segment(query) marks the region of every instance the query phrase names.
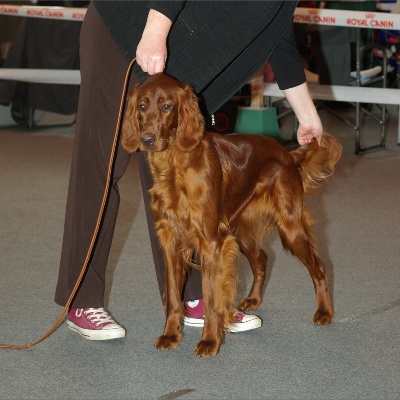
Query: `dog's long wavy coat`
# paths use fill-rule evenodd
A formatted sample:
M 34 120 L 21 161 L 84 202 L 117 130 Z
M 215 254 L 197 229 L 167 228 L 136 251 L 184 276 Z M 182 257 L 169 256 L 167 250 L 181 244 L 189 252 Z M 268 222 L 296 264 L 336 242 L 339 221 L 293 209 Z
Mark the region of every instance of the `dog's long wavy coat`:
M 331 175 L 343 149 L 339 142 L 329 134 L 324 134 L 320 147 L 316 141 L 289 152 L 273 139 L 258 135 L 222 135 L 205 131 L 203 118 L 200 112 L 197 99 L 190 87 L 162 73 L 153 76 L 129 95 L 123 126 L 122 146 L 129 152 L 139 150 L 148 152 L 154 185 L 150 192 L 157 231 L 162 248 L 166 267 L 166 320 L 164 332 L 155 342 L 157 349 L 172 349 L 178 346 L 182 337 L 181 323 L 184 313 L 181 301 L 181 295 L 187 269 L 191 267 L 191 256 L 194 249 L 200 253 L 205 320 L 201 339 L 194 352 L 199 356 L 217 355 L 223 340 L 224 328 L 234 321 L 233 312 L 236 290 L 236 269 L 238 249 L 246 256 L 253 271 L 254 281 L 248 296 L 239 302 L 238 308 L 242 310 L 254 310 L 261 304 L 268 255 L 261 248 L 264 237 L 271 226 L 277 228 L 284 248 L 300 259 L 310 273 L 316 291 L 317 309 L 312 319 L 315 324 L 330 324 L 333 320 L 333 311 L 329 295 L 325 268 L 317 253 L 315 240 L 310 231 L 311 221 L 303 202 L 303 193 L 312 192 L 321 180 Z

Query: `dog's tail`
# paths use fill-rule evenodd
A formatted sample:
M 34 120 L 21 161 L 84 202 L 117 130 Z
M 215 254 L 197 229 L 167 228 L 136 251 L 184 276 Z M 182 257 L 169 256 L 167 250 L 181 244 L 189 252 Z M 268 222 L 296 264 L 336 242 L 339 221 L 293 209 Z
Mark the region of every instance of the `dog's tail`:
M 304 192 L 309 194 L 321 186 L 321 181 L 327 178 L 333 174 L 335 166 L 341 157 L 343 149 L 339 141 L 328 133 L 324 133 L 319 146 L 317 140 L 315 140 L 309 144 L 303 145 L 290 153 L 296 165 L 300 170 L 303 182 Z

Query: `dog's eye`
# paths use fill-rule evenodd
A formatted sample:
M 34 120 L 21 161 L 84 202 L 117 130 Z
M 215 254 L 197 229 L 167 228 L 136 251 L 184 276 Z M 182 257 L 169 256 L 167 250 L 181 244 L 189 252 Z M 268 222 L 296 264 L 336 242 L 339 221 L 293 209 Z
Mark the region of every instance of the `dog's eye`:
M 170 104 L 164 104 L 161 109 L 161 110 L 165 112 L 170 110 L 172 108 Z
M 140 104 L 139 103 L 138 108 L 140 111 L 145 111 L 146 109 L 146 108 L 145 104 Z

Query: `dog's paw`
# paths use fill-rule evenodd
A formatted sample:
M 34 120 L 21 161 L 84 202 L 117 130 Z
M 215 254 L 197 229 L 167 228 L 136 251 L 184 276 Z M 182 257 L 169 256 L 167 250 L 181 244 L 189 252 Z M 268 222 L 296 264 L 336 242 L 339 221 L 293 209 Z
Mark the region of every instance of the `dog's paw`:
M 258 308 L 261 302 L 261 301 L 255 298 L 251 298 L 250 297 L 241 299 L 238 305 L 238 309 L 242 311 L 255 310 Z
M 179 345 L 182 338 L 182 334 L 174 334 L 172 335 L 162 335 L 157 338 L 154 344 L 155 347 L 159 350 L 165 350 L 176 349 Z
M 200 340 L 197 345 L 195 349 L 195 354 L 199 357 L 204 357 L 217 355 L 219 351 L 221 344 L 216 340 Z
M 331 324 L 333 321 L 333 314 L 331 311 L 323 310 L 317 310 L 314 315 L 313 318 L 313 323 L 317 325 L 324 325 Z

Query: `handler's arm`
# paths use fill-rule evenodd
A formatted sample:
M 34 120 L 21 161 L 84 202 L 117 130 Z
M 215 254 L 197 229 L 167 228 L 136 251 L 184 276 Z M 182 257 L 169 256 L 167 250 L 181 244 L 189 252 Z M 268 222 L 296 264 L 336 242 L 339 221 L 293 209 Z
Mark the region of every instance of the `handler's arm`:
M 300 145 L 310 143 L 314 137 L 320 142 L 323 134 L 323 126 L 312 99 L 311 99 L 308 88 L 307 83 L 302 84 L 282 91 L 293 109 L 299 122 L 299 126 L 297 132 L 297 138 Z
M 293 109 L 299 122 L 299 127 L 297 133 L 297 138 L 300 145 L 308 143 L 315 137 L 320 144 L 323 131 L 322 123 L 309 93 L 305 75 L 300 56 L 298 52 L 294 34 L 293 23 L 291 23 L 284 35 L 279 42 L 272 55 L 270 60 L 278 85 Z
M 164 71 L 167 55 L 167 48 L 166 43 L 169 32 L 174 21 L 185 3 L 184 1 L 150 1 L 148 5 L 149 9 L 149 13 L 145 27 L 143 31 L 142 37 L 136 49 L 136 61 L 143 71 L 151 75 Z

